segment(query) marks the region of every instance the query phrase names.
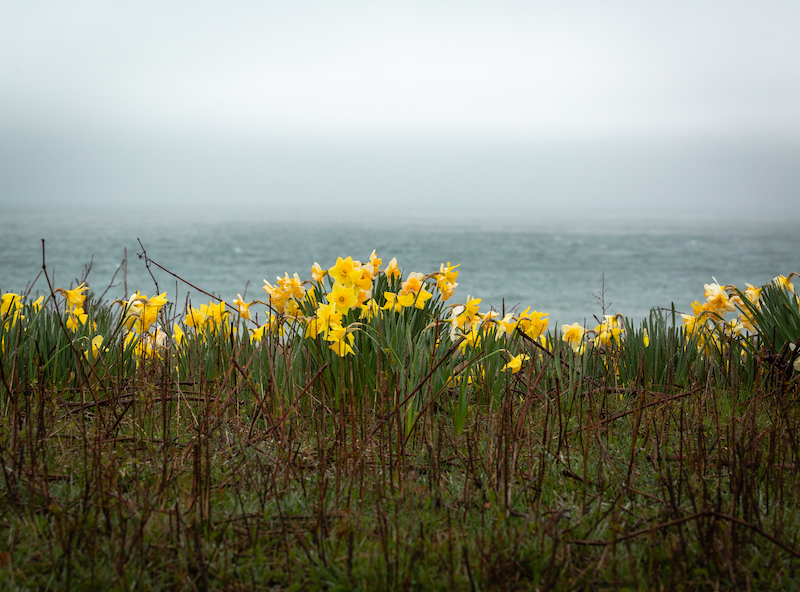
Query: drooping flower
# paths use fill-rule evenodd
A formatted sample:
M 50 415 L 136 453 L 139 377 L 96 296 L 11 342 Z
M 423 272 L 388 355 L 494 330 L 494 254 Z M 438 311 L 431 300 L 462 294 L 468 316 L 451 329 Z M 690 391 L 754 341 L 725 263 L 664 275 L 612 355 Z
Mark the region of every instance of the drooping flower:
M 7 293 L 2 295 L 0 302 L 0 318 L 4 319 L 13 314 L 21 307 L 21 296 L 14 293 Z
M 783 288 L 794 294 L 795 290 L 793 283 L 790 281 L 793 276 L 798 274 L 792 273 L 787 276 L 780 275 L 774 278 L 773 283 L 778 286 Z
M 481 338 L 480 327 L 479 323 L 474 323 L 467 332 L 462 333 L 463 341 L 459 344 L 458 348 L 463 354 L 467 347 L 477 348 L 480 347 L 482 339 Z
M 67 319 L 66 326 L 68 329 L 74 331 L 85 324 L 88 318 L 88 314 L 83 311 L 85 310 L 81 307 L 77 307 L 70 311 Z
M 249 307 L 253 302 L 248 303 L 243 301 L 241 294 L 237 294 L 237 299 L 234 300 L 233 303 L 237 308 L 239 314 L 243 319 L 250 320 L 251 318 Z
M 526 354 L 521 354 L 512 357 L 509 362 L 505 364 L 501 371 L 511 371 L 513 375 L 519 372 L 524 362 L 530 359 L 530 356 Z
M 343 357 L 349 354 L 355 354 L 352 345 L 354 338 L 353 334 L 343 327 L 339 326 L 331 329 L 326 336 L 326 340 L 332 344 L 328 347 L 338 355 L 338 356 Z
M 100 353 L 103 340 L 104 339 L 102 335 L 96 335 L 91 341 L 90 346 L 84 353 L 88 359 L 91 351 L 91 359 L 97 359 Z
M 185 337 L 184 333 L 180 326 L 176 322 L 173 328 L 173 332 L 172 341 L 176 346 L 180 347 Z

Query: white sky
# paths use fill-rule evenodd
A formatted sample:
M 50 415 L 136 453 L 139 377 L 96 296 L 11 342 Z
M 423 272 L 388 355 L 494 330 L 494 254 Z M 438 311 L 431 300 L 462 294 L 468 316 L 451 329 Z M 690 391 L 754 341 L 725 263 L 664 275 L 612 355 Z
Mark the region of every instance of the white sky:
M 800 139 L 800 2 L 641 2 L 297 2 L 24 2 L 0 0 L 0 129 L 85 129 L 109 132 L 197 131 L 237 135 L 367 136 L 490 135 L 530 138 L 649 137 L 700 135 L 754 135 Z

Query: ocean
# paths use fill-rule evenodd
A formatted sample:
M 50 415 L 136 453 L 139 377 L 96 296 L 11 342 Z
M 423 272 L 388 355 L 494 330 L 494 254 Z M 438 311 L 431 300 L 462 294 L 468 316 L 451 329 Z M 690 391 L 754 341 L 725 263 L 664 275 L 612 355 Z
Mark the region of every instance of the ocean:
M 296 273 L 308 280 L 313 262 L 330 268 L 339 256 L 366 261 L 374 248 L 386 264 L 394 256 L 405 273 L 437 271 L 441 263 L 460 264 L 457 290 L 450 302 L 463 302 L 469 296 L 482 298 L 481 310 L 518 311 L 528 308 L 549 313 L 551 325 L 577 322 L 590 324 L 605 311 L 641 320 L 656 306 L 690 313 L 690 302 L 703 298 L 704 284 L 716 280 L 722 284 L 763 284 L 778 275 L 800 270 L 800 234 L 796 219 L 761 221 L 714 218 L 612 217 L 564 215 L 559 218 L 469 215 L 324 217 L 313 219 L 231 209 L 197 212 L 110 211 L 94 208 L 87 213 L 74 210 L 6 213 L 0 222 L 0 291 L 48 291 L 41 272 L 43 238 L 46 264 L 56 287 L 75 285 L 89 265 L 88 283 L 95 295 L 111 299 L 140 290 L 148 295 L 163 291 L 182 308 L 188 297 L 195 306 L 209 298 L 151 265 L 152 276 L 138 255 L 145 249 L 149 257 L 184 280 L 231 302 L 240 293 L 250 299 L 263 297 L 263 279 L 275 283 L 276 276 Z M 114 275 L 127 253 L 127 273 Z

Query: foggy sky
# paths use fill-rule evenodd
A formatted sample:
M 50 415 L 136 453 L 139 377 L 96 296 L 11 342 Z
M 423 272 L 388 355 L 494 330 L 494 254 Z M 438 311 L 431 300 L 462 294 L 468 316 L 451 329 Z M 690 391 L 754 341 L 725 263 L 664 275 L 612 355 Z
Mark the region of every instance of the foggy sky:
M 489 198 L 506 204 L 560 199 L 568 203 L 630 207 L 648 191 L 663 203 L 710 210 L 759 199 L 776 212 L 793 206 L 800 184 L 794 165 L 800 152 L 800 2 L 408 2 L 392 4 L 371 2 L 59 3 L 0 1 L 0 201 L 4 206 L 79 198 L 88 201 L 145 199 L 182 205 L 238 196 L 247 203 L 286 198 L 321 204 L 340 194 L 343 205 L 358 203 L 370 195 L 387 203 L 407 198 L 419 204 L 464 199 L 476 209 Z

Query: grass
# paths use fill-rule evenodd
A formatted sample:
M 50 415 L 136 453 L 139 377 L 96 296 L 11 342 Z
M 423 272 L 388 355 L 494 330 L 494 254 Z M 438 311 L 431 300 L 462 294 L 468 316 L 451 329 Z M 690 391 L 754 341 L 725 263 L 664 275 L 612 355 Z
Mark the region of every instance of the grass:
M 355 307 L 343 315 L 342 326 L 351 328 L 353 353 L 339 357 L 327 337 L 306 338 L 300 320 L 288 323 L 271 300 L 278 322 L 259 339 L 250 340 L 244 319 L 232 314 L 188 333 L 181 345 L 168 329 L 182 317 L 167 303 L 150 328 L 126 326 L 132 307 L 85 301 L 87 321 L 71 332 L 61 297 L 54 294 L 41 309 L 27 303 L 13 322 L 9 311 L 0 329 L 4 350 L 0 372 L 0 586 L 6 589 L 144 590 L 381 589 L 423 590 L 800 589 L 800 387 L 793 365 L 797 308 L 795 295 L 766 286 L 762 306 L 750 311 L 771 336 L 726 334 L 720 323 L 708 322 L 708 334 L 689 333 L 656 310 L 640 327 L 626 319 L 623 339 L 574 351 L 555 329 L 533 340 L 519 328 L 502 337 L 487 317 L 475 346 L 463 346 L 464 330 L 451 341 L 451 311 L 438 293 L 420 309 L 413 306 L 363 317 Z M 372 293 L 402 289 L 400 280 L 379 275 Z M 512 355 L 530 356 L 517 374 L 502 370 Z M 161 347 L 143 337 L 158 327 L 171 334 Z M 312 318 L 319 304 L 300 298 L 304 318 Z M 105 336 L 97 356 L 84 354 L 97 334 Z

